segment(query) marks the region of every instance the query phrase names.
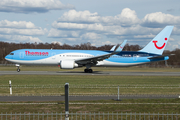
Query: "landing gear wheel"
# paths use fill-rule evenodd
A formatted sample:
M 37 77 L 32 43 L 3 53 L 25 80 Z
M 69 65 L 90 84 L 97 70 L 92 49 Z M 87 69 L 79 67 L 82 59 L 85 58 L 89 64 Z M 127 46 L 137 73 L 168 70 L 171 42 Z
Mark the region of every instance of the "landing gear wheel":
M 20 72 L 20 69 L 18 67 L 17 72 Z
M 89 69 L 89 73 L 93 73 L 93 70 L 91 69 Z
M 84 72 L 87 73 L 93 73 L 93 70 L 91 69 L 84 69 Z
M 84 72 L 87 73 L 88 73 L 89 70 L 88 69 L 84 69 Z

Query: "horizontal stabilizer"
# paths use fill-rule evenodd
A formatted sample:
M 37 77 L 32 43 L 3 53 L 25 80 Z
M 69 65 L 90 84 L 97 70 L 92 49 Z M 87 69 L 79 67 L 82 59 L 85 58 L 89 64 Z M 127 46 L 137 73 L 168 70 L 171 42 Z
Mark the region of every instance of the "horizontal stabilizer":
M 172 56 L 176 54 L 169 54 L 167 55 L 163 55 L 152 57 L 147 58 L 150 59 L 156 59 L 163 58 L 167 56 Z

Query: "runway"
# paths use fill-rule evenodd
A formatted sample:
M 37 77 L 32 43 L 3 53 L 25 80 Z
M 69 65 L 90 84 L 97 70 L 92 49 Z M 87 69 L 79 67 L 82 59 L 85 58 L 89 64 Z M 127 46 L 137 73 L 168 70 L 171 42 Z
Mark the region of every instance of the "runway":
M 104 75 L 102 76 L 107 75 L 114 75 L 118 76 L 117 75 L 121 76 L 125 75 L 124 76 L 128 75 L 129 76 L 180 76 L 180 72 L 120 72 L 112 71 L 114 72 L 110 71 L 111 72 L 107 71 L 95 71 L 92 73 L 86 73 L 78 71 L 23 71 L 19 72 L 15 71 L 0 71 L 0 75 L 79 75 L 77 76 L 82 75 Z
M 0 96 L 0 102 L 21 102 L 25 101 L 23 102 L 32 101 L 62 101 L 62 103 L 65 99 L 64 96 Z M 121 95 L 119 96 L 120 100 L 127 99 L 164 99 L 162 98 L 169 99 L 173 99 L 178 98 L 178 95 Z M 113 95 L 111 96 L 69 96 L 69 101 L 83 101 L 100 100 L 117 100 L 118 98 L 117 96 Z

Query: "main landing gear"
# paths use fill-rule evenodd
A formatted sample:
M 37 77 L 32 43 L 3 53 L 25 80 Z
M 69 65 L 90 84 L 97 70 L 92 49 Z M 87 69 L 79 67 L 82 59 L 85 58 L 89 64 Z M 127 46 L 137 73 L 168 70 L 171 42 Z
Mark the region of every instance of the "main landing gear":
M 91 69 L 84 69 L 84 72 L 87 73 L 93 73 L 93 70 Z
M 16 64 L 17 70 L 17 72 L 20 72 L 20 67 L 19 69 L 20 65 L 18 64 Z

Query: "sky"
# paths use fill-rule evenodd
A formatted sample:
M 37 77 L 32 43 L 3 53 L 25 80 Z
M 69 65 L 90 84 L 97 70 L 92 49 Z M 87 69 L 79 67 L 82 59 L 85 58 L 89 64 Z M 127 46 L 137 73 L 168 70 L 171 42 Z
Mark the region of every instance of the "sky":
M 165 26 L 173 24 L 174 28 L 168 43 L 165 50 L 173 50 L 180 47 L 180 1 L 178 0 L 119 0 L 1 0 L 0 5 L 0 41 L 18 43 L 36 43 L 54 43 L 74 45 L 90 42 L 93 46 L 101 46 L 106 44 L 113 45 L 119 44 L 123 42 L 123 40 L 128 39 L 127 43 L 131 45 L 139 45 L 143 47 L 161 31 Z

